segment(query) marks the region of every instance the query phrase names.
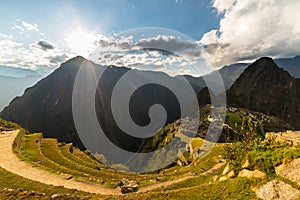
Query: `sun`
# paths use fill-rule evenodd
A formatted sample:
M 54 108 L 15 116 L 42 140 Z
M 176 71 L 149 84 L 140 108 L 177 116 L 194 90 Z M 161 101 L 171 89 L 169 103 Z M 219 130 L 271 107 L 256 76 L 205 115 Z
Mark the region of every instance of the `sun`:
M 66 39 L 68 47 L 75 53 L 80 55 L 83 56 L 87 56 L 94 50 L 96 46 L 95 42 L 97 38 L 96 34 L 87 32 L 85 31 L 79 30 L 77 31 L 72 33 L 68 35 Z

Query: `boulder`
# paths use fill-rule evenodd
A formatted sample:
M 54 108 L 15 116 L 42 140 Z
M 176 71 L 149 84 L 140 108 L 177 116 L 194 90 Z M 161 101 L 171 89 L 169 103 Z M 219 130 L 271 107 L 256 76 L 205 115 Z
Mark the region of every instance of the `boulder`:
M 229 179 L 235 176 L 235 172 L 232 170 L 230 171 L 226 174 L 220 177 L 219 180 L 220 181 L 228 180 Z
M 222 175 L 224 175 L 230 172 L 231 170 L 230 166 L 228 165 L 230 164 L 227 164 L 223 171 Z
M 124 179 L 121 180 L 120 183 L 121 192 L 124 194 L 133 192 L 137 192 L 138 190 L 138 185 L 136 181 L 129 181 L 129 180 L 124 178 Z
M 296 159 L 291 162 L 287 164 L 283 164 L 275 168 L 276 173 L 279 177 L 280 176 L 284 177 L 292 181 L 294 181 L 300 184 L 300 159 Z
M 242 165 L 242 169 L 249 169 L 251 166 L 248 158 L 246 158 L 243 163 Z
M 271 181 L 266 184 L 255 190 L 256 196 L 264 200 L 293 200 L 297 199 L 300 195 L 300 191 L 285 183 L 281 181 L 273 180 L 275 181 Z
M 257 178 L 262 178 L 266 176 L 266 174 L 265 173 L 258 170 L 251 171 L 246 169 L 244 169 L 240 171 L 238 175 L 240 177 Z

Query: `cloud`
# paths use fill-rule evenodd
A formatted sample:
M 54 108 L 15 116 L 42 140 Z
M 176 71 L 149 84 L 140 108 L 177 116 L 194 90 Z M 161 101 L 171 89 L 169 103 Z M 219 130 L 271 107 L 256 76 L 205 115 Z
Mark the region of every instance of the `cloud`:
M 174 36 L 162 35 L 158 35 L 155 37 L 145 38 L 138 40 L 134 40 L 133 36 L 121 37 L 122 38 L 107 37 L 100 35 L 102 36 L 98 36 L 98 38 L 95 42 L 95 46 L 96 45 L 103 48 L 115 48 L 121 50 L 129 50 L 143 48 L 153 48 L 170 51 L 171 52 L 182 52 L 189 49 L 195 49 L 199 48 L 197 42 L 190 40 L 183 40 L 178 38 Z
M 282 57 L 291 57 L 300 54 L 300 23 L 299 19 L 300 1 L 296 0 L 283 1 L 281 0 L 254 0 L 250 1 L 236 0 L 230 0 L 226 1 L 222 0 L 213 0 L 212 5 L 222 17 L 220 21 L 220 25 L 218 30 L 213 30 L 203 35 L 203 36 L 199 43 L 204 46 L 211 55 L 216 65 L 220 66 L 239 61 L 244 61 L 258 58 L 262 56 L 270 56 L 275 58 Z
M 155 48 L 165 50 L 172 52 L 183 52 L 190 49 L 198 49 L 198 44 L 194 41 L 190 40 L 181 40 L 174 36 L 160 35 L 158 35 L 158 36 L 150 38 L 142 39 L 141 40 L 137 42 L 136 46 L 146 48 Z
M 0 33 L 0 38 L 1 40 L 6 39 L 11 39 L 12 37 L 12 35 L 8 35 Z
M 63 62 L 67 59 L 74 56 L 71 52 L 67 52 L 62 50 L 57 47 L 49 51 L 41 50 L 46 47 L 51 48 L 50 46 L 45 45 L 45 43 L 41 43 L 37 42 L 33 44 L 37 47 L 38 48 L 32 48 L 32 44 L 28 46 L 22 43 L 14 41 L 14 37 L 0 33 L 0 64 L 2 65 L 11 66 L 29 69 L 36 70 L 45 75 L 49 73 L 59 66 L 59 64 Z M 38 41 L 43 41 L 42 39 Z M 53 43 L 48 43 L 51 44 Z
M 56 45 L 55 45 L 49 41 L 45 40 L 39 40 L 38 42 L 31 44 L 30 43 L 30 48 L 35 48 L 43 50 L 43 51 L 52 50 L 56 48 Z
M 220 14 L 226 11 L 226 10 L 230 10 L 233 7 L 237 0 L 213 0 L 212 2 L 212 6 L 217 9 L 218 13 Z
M 25 32 L 34 31 L 40 34 L 40 35 L 44 35 L 39 29 L 38 25 L 36 24 L 32 24 L 25 21 L 23 21 L 19 19 L 16 20 L 17 24 L 13 26 L 13 29 L 19 30 L 19 31 L 20 34 L 24 34 Z
M 51 63 L 55 64 L 59 64 L 67 60 L 68 58 L 68 57 L 64 52 L 64 54 L 53 56 L 55 57 L 49 57 Z
M 199 43 L 191 39 L 183 38 L 179 38 L 178 36 L 168 35 L 158 35 L 153 37 L 143 38 L 138 37 L 136 38 L 132 35 L 128 35 L 124 37 L 117 38 L 112 36 L 108 37 L 98 35 L 99 36 L 94 45 L 99 47 L 90 55 L 89 59 L 101 65 L 108 65 L 125 66 L 136 69 L 144 70 L 163 71 L 171 75 L 177 75 L 189 72 L 191 75 L 198 76 L 202 75 L 202 72 L 210 71 L 213 69 L 207 70 L 210 66 L 206 65 L 204 70 L 194 70 L 195 66 L 202 68 L 205 62 L 200 63 L 199 60 L 203 61 L 205 59 L 202 57 L 203 47 L 201 50 Z

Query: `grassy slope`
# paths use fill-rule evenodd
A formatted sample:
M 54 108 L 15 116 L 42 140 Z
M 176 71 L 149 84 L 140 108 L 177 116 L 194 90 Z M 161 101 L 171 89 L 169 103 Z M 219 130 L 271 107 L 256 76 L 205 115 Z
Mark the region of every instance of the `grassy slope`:
M 253 169 L 256 168 L 263 170 L 269 173 L 267 177 L 262 179 L 258 179 L 236 178 L 224 181 L 213 181 L 216 176 L 220 176 L 224 167 L 217 170 L 210 174 L 201 175 L 202 173 L 211 168 L 218 163 L 224 151 L 223 145 L 218 145 L 204 158 L 195 160 L 191 165 L 183 167 L 175 166 L 171 168 L 162 170 L 158 173 L 146 174 L 136 174 L 121 172 L 117 172 L 112 169 L 108 168 L 94 160 L 86 154 L 74 148 L 72 154 L 69 150 L 70 144 L 58 146 L 56 140 L 52 139 L 42 139 L 40 134 L 28 134 L 23 137 L 21 145 L 21 158 L 32 164 L 55 173 L 65 173 L 74 175 L 87 181 L 92 181 L 87 179 L 84 174 L 89 174 L 89 176 L 106 180 L 105 184 L 115 185 L 121 178 L 125 178 L 138 181 L 140 186 L 153 184 L 167 180 L 172 180 L 195 173 L 195 177 L 163 188 L 159 188 L 152 191 L 140 194 L 131 194 L 120 197 L 109 197 L 113 199 L 257 199 L 252 188 L 263 184 L 270 180 L 277 179 L 282 180 L 294 186 L 295 188 L 300 189 L 296 184 L 282 178 L 277 177 L 262 168 L 270 165 L 261 165 L 262 160 L 266 160 L 272 165 L 288 161 L 298 157 L 299 149 L 282 145 L 273 146 L 268 149 L 264 149 L 248 152 L 250 160 L 253 164 Z M 103 198 L 103 196 L 90 194 L 58 187 L 50 186 L 26 179 L 10 173 L 0 168 L 0 178 L 1 176 L 0 188 L 22 188 L 29 191 L 35 191 L 47 194 L 63 193 L 74 194 L 81 196 L 90 196 L 93 198 Z M 202 139 L 197 139 L 193 141 L 192 146 L 197 149 L 202 143 Z M 7 199 L 7 195 L 0 191 L 0 199 Z M 229 121 L 240 121 L 234 116 L 228 116 L 233 119 Z M 21 128 L 14 124 L 15 128 Z M 35 163 L 41 161 L 40 165 Z M 100 166 L 100 170 L 95 169 Z M 22 194 L 18 193 L 19 197 Z

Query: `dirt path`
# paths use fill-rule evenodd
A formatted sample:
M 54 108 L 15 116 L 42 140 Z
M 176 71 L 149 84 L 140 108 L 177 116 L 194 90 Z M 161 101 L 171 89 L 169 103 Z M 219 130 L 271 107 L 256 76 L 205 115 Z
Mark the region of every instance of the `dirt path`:
M 158 188 L 170 186 L 171 185 L 182 181 L 195 177 L 193 176 L 185 176 L 187 177 L 183 177 L 175 180 L 166 181 L 159 183 L 157 183 L 150 185 L 139 188 L 138 192 L 145 193 L 143 192 L 148 192 L 154 190 Z
M 201 175 L 205 175 L 213 173 L 219 169 L 227 163 L 225 162 L 220 162 L 218 163 L 214 166 L 211 168 L 207 170 L 202 173 L 201 174 Z
M 75 189 L 80 190 L 86 192 L 94 193 L 104 195 L 121 195 L 120 188 L 114 189 L 82 182 L 80 182 L 73 180 L 67 180 L 60 176 L 37 168 L 32 167 L 31 165 L 25 162 L 20 160 L 13 152 L 12 148 L 13 142 L 19 131 L 17 130 L 15 131 L 3 132 L 0 135 L 0 166 L 6 170 L 23 177 L 49 185 L 59 186 L 63 186 L 69 189 Z
M 50 185 L 59 186 L 63 186 L 69 189 L 75 189 L 80 190 L 86 192 L 99 194 L 104 195 L 122 195 L 120 188 L 114 189 L 88 183 L 81 182 L 74 180 L 67 180 L 60 176 L 37 168 L 33 167 L 29 164 L 25 162 L 20 160 L 13 152 L 12 146 L 13 142 L 19 131 L 18 130 L 14 131 L 1 132 L 0 136 L 0 166 L 6 170 L 26 178 L 46 184 Z M 195 177 L 196 176 L 186 176 L 177 179 L 161 182 L 139 188 L 138 193 L 148 192 L 162 187 L 166 187 L 179 182 Z M 212 168 L 202 173 L 201 175 L 212 173 L 224 165 L 224 163 L 218 163 Z

